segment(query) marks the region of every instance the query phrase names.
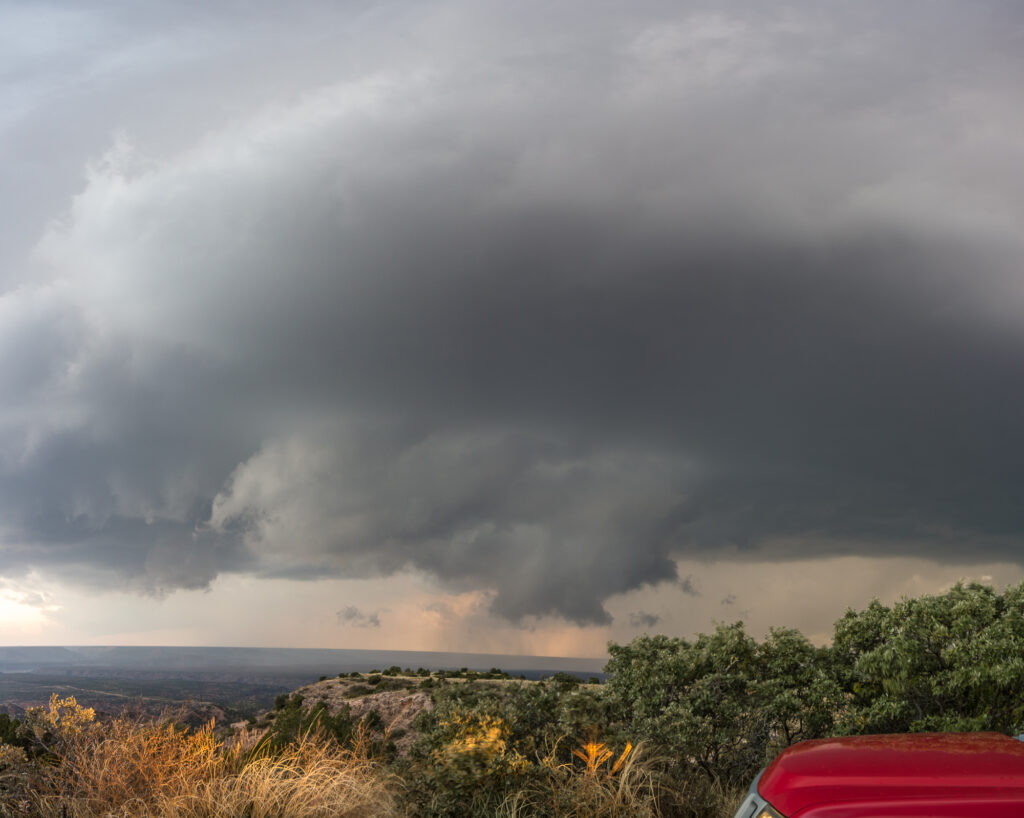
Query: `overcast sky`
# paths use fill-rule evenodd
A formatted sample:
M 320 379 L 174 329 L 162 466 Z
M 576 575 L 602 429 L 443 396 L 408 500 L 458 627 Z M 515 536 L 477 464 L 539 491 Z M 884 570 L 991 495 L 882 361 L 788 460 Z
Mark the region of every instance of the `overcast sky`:
M 0 643 L 220 644 L 438 649 L 600 655 L 606 642 L 653 631 L 685 636 L 740 617 L 756 632 L 789 624 L 821 639 L 846 606 L 940 590 L 963 576 L 1002 586 L 1024 576 L 1024 9 L 1011 0 L 807 2 L 164 2 L 0 2 Z

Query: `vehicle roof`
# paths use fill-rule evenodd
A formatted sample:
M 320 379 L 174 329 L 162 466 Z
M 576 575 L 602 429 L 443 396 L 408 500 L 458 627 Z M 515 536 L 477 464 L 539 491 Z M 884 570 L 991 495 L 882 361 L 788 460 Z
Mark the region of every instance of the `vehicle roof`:
M 921 733 L 846 737 L 801 742 L 785 750 L 764 771 L 757 785 L 761 796 L 787 816 L 822 816 L 863 814 L 858 812 L 825 810 L 823 806 L 868 802 L 878 805 L 890 802 L 902 804 L 892 815 L 914 815 L 914 811 L 904 811 L 909 802 L 924 801 L 978 805 L 989 801 L 1013 806 L 1016 815 L 1024 815 L 1024 743 L 998 733 Z

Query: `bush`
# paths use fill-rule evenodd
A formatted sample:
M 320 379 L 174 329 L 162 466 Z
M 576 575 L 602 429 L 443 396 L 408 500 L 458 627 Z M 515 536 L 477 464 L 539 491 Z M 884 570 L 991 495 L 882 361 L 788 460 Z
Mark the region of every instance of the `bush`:
M 385 726 L 380 713 L 375 709 L 370 709 L 363 717 L 362 724 L 371 731 L 376 732 L 381 731 Z
M 629 743 L 615 752 L 601 741 L 591 740 L 575 748 L 569 741 L 525 742 L 514 721 L 489 713 L 497 702 L 483 694 L 471 709 L 458 706 L 461 697 L 453 695 L 441 704 L 441 714 L 426 715 L 419 727 L 427 729 L 427 738 L 418 748 L 417 761 L 408 773 L 408 795 L 415 814 L 427 816 L 465 816 L 469 818 L 498 815 L 565 816 L 653 816 L 658 814 L 655 774 L 639 761 L 639 753 Z M 518 707 L 524 716 L 529 707 Z M 459 685 L 462 693 L 469 685 Z
M 561 692 L 565 692 L 574 689 L 579 686 L 580 682 L 578 678 L 571 673 L 561 672 L 557 672 L 545 679 L 555 686 L 555 688 Z
M 983 584 L 958 584 L 943 595 L 906 599 L 889 608 L 875 601 L 861 612 L 848 611 L 836 624 L 833 655 L 836 676 L 852 698 L 840 721 L 841 733 L 989 730 L 1019 734 L 1024 726 L 1024 659 L 1024 583 L 1007 589 L 1002 596 Z
M 0 713 L 0 745 L 5 745 L 14 746 L 22 748 L 28 748 L 32 742 L 27 728 L 17 719 L 12 719 L 7 713 Z
M 843 701 L 842 691 L 830 674 L 824 655 L 795 630 L 774 630 L 761 645 L 745 633 L 741 622 L 699 636 L 694 642 L 662 636 L 640 637 L 627 646 L 610 645 L 609 681 L 603 686 L 618 717 L 660 751 L 674 758 L 691 759 L 708 781 L 728 788 L 748 783 L 760 768 L 783 747 L 797 740 L 828 735 Z M 675 765 L 677 775 L 690 775 L 686 765 Z
M 277 750 L 294 742 L 304 735 L 315 732 L 332 739 L 342 747 L 351 747 L 356 735 L 355 727 L 346 707 L 332 717 L 324 701 L 307 711 L 302 707 L 303 697 L 296 695 L 290 698 L 284 707 L 278 712 L 277 716 L 262 742 L 265 747 Z

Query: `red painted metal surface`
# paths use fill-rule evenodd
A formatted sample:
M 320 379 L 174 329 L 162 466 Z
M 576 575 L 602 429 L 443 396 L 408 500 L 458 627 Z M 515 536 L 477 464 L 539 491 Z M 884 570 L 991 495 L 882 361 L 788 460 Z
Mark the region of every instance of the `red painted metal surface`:
M 758 784 L 759 793 L 787 818 L 908 818 L 913 815 L 934 818 L 1024 818 L 1024 742 L 993 732 L 864 736 L 816 740 L 798 743 L 780 754 L 764 772 Z

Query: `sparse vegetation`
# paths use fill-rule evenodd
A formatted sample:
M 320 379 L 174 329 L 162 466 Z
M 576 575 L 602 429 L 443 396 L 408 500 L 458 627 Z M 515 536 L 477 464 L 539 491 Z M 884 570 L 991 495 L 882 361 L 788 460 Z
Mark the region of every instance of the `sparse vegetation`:
M 31 709 L 22 722 L 0 714 L 0 813 L 43 818 L 281 816 L 418 816 L 444 818 L 496 816 L 649 816 L 730 817 L 754 773 L 782 748 L 801 739 L 835 734 L 893 731 L 986 729 L 1020 733 L 1024 720 L 1024 584 L 997 595 L 990 587 L 956 585 L 945 594 L 849 612 L 837 623 L 833 645 L 818 649 L 797 631 L 778 628 L 758 642 L 737 622 L 691 640 L 643 636 L 626 645 L 611 645 L 606 684 L 558 673 L 539 682 L 516 681 L 503 672 L 401 670 L 394 666 L 368 676 L 340 674 L 278 698 L 273 710 L 231 729 L 208 723 L 192 730 L 172 721 L 122 717 L 102 722 L 73 698 L 53 696 L 47 707 Z

